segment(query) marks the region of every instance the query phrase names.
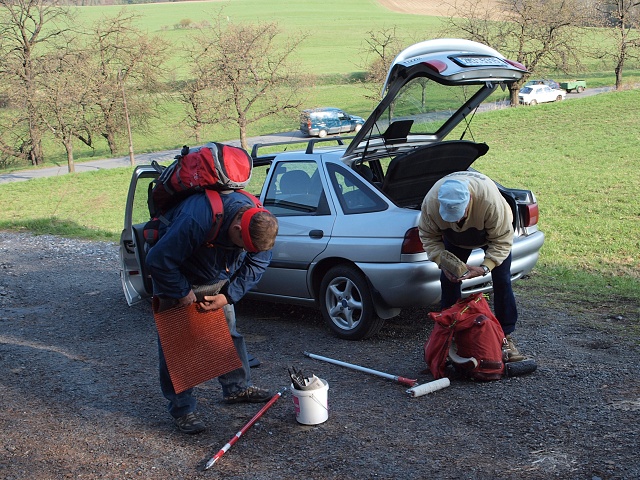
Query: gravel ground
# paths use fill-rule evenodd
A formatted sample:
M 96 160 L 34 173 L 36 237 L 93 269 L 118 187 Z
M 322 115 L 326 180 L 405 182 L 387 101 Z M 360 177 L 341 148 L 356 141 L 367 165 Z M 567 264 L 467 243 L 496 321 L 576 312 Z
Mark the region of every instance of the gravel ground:
M 539 369 L 531 375 L 487 383 L 454 381 L 449 388 L 417 398 L 408 397 L 405 386 L 383 378 L 304 357 L 305 351 L 428 382 L 422 350 L 432 326 L 425 309 L 410 310 L 387 322 L 380 334 L 364 342 L 346 342 L 331 335 L 314 309 L 245 301 L 238 306 L 239 328 L 245 334 L 250 352 L 263 362 L 252 370 L 255 384 L 276 390 L 288 385 L 287 369 L 293 366 L 328 380 L 329 421 L 313 427 L 297 424 L 291 394 L 287 392 L 210 470 L 202 471 L 205 462 L 253 417 L 259 405 L 222 405 L 220 385 L 213 380 L 198 387 L 199 411 L 210 427 L 203 435 L 187 436 L 175 432 L 157 383 L 156 333 L 148 304 L 127 307 L 119 282 L 117 245 L 0 231 L 0 430 L 0 479 L 112 478 L 349 479 L 377 478 L 494 479 L 640 479 L 639 441 L 640 397 L 638 339 L 613 333 L 639 321 L 613 312 L 579 312 L 541 308 L 527 291 L 526 279 L 515 286 L 522 315 L 516 337 L 521 350 L 537 359 Z

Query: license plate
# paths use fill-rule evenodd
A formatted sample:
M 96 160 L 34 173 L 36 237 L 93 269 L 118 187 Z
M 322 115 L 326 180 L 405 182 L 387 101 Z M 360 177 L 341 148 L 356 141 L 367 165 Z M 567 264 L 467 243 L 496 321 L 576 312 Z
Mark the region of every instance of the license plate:
M 499 58 L 487 56 L 455 56 L 450 58 L 460 65 L 465 67 L 484 66 L 504 66 L 505 62 Z

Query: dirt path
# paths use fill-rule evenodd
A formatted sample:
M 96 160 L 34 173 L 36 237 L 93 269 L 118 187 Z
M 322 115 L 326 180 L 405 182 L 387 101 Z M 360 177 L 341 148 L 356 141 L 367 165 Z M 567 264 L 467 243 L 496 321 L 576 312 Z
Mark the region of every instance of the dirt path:
M 448 1 L 434 0 L 378 0 L 378 3 L 384 7 L 396 12 L 411 14 L 435 16 L 450 16 L 453 4 L 455 4 L 455 0 Z M 499 0 L 482 0 L 488 5 L 496 5 Z
M 523 351 L 535 357 L 539 366 L 535 374 L 488 383 L 453 382 L 450 388 L 423 397 L 409 398 L 403 386 L 392 381 L 304 357 L 305 351 L 428 382 L 422 350 L 431 327 L 426 310 L 409 310 L 388 322 L 378 336 L 363 342 L 344 342 L 331 335 L 316 310 L 274 304 L 241 302 L 238 308 L 239 328 L 245 334 L 250 352 L 263 362 L 253 373 L 256 384 L 276 389 L 289 385 L 287 371 L 292 365 L 329 382 L 329 421 L 315 427 L 297 424 L 291 394 L 285 394 L 209 472 L 201 468 L 259 409 L 254 405 L 222 405 L 219 384 L 213 380 L 198 387 L 199 411 L 210 427 L 204 434 L 192 437 L 175 432 L 157 385 L 156 334 L 148 304 L 128 308 L 120 286 L 116 245 L 0 231 L 0 479 L 181 479 L 204 478 L 249 479 L 393 479 L 416 478 L 445 479 L 640 479 L 640 435 L 640 377 L 638 373 L 638 339 L 612 333 L 637 320 L 608 313 L 564 311 L 544 307 L 527 290 L 526 279 L 515 288 L 521 312 L 518 340 Z

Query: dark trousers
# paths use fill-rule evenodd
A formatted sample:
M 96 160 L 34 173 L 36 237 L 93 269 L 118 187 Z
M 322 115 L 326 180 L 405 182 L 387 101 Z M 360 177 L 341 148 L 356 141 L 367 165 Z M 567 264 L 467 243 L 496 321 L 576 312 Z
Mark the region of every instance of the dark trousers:
M 512 256 L 510 252 L 508 257 L 498 266 L 494 268 L 491 272 L 493 287 L 493 296 L 494 312 L 502 327 L 505 335 L 512 333 L 515 329 L 518 315 L 515 299 L 511 283 L 511 264 Z M 442 271 L 440 276 L 442 293 L 441 300 L 441 309 L 443 310 L 451 306 L 461 298 L 461 283 L 450 282 Z M 456 246 L 445 240 L 444 242 L 446 250 L 450 251 L 466 263 L 472 251 L 473 250 L 463 248 Z

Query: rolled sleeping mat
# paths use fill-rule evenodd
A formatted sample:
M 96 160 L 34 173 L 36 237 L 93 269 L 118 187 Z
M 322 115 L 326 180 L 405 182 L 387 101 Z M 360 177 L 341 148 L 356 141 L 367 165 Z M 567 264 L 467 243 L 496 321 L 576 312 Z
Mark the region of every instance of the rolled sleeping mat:
M 505 377 L 513 377 L 525 375 L 533 372 L 537 369 L 537 365 L 534 359 L 527 359 L 517 362 L 509 362 L 505 363 Z

